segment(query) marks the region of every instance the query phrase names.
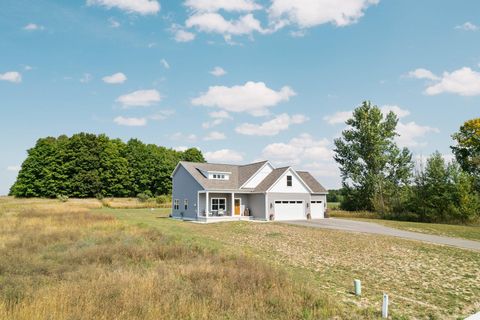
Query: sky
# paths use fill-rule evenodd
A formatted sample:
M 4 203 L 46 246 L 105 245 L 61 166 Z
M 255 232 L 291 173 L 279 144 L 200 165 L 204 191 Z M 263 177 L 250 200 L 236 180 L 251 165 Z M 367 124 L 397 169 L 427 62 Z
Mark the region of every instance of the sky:
M 367 99 L 387 112 L 394 111 L 399 118 L 397 143 L 409 148 L 416 157 L 425 157 L 437 150 L 450 159 L 451 136 L 463 122 L 480 115 L 480 2 L 473 0 L 455 1 L 413 0 L 140 0 L 1 0 L 0 6 L 0 194 L 7 194 L 30 148 L 42 137 L 82 132 L 103 133 L 126 141 L 131 138 L 180 150 L 198 146 L 209 162 L 244 163 L 267 159 L 277 166 L 288 165 L 311 172 L 328 188 L 340 187 L 339 171 L 333 159 L 333 141 L 340 136 L 353 109 Z

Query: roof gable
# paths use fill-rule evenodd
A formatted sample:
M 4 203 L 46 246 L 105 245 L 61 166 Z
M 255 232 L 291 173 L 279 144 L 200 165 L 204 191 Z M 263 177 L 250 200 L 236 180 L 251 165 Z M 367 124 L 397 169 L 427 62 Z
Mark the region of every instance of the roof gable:
M 310 188 L 313 192 L 314 193 L 328 193 L 328 192 L 309 172 L 303 171 L 297 171 L 298 174 L 302 179 Z
M 275 180 L 267 190 L 267 192 L 294 193 L 312 193 L 312 190 L 310 188 L 297 173 L 297 172 L 290 167 L 287 167 L 285 171 Z M 287 176 L 292 176 L 292 186 L 287 186 Z

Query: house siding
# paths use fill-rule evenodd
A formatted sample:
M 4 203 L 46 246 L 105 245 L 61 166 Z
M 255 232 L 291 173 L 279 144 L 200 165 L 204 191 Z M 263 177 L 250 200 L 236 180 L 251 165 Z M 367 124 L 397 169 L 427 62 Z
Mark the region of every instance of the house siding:
M 201 186 L 188 172 L 184 167 L 180 165 L 176 171 L 173 177 L 172 200 L 172 216 L 177 218 L 197 219 L 197 195 L 199 190 L 204 190 Z M 179 209 L 175 211 L 174 204 L 175 199 L 179 199 Z M 184 208 L 184 201 L 186 198 L 188 201 L 188 207 L 186 211 Z
M 265 220 L 267 219 L 265 212 L 265 194 L 249 194 L 247 197 L 246 207 L 250 209 L 250 214 L 254 219 Z

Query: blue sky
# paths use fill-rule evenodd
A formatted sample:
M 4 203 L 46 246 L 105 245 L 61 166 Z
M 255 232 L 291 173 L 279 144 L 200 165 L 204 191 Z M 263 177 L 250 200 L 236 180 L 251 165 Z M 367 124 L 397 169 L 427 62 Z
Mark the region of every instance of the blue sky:
M 3 0 L 0 4 L 0 149 L 0 194 L 7 193 L 29 148 L 41 137 L 82 132 L 103 133 L 126 140 L 135 137 L 147 142 L 179 149 L 194 146 L 200 148 L 211 162 L 243 163 L 268 158 L 274 163 L 309 170 L 328 188 L 339 187 L 339 174 L 332 159 L 332 140 L 340 135 L 350 111 L 364 100 L 370 100 L 387 111 L 392 109 L 400 118 L 398 143 L 411 149 L 416 156 L 427 155 L 437 150 L 449 157 L 450 135 L 466 120 L 480 115 L 480 1 L 309 0 L 295 1 L 279 0 L 185 0 L 78 0 L 64 1 L 42 0 Z

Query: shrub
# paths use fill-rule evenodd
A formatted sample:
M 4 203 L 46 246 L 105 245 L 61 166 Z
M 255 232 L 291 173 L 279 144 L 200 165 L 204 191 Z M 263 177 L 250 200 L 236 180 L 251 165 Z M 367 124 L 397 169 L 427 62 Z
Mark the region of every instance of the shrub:
M 68 196 L 59 194 L 59 195 L 56 196 L 57 199 L 61 202 L 67 202 L 69 198 Z
M 149 199 L 153 197 L 152 196 L 151 192 L 148 190 L 138 194 L 137 197 L 140 202 L 145 202 L 149 200 Z
M 156 197 L 155 200 L 157 204 L 166 204 L 171 202 L 171 197 L 167 195 L 160 195 Z

